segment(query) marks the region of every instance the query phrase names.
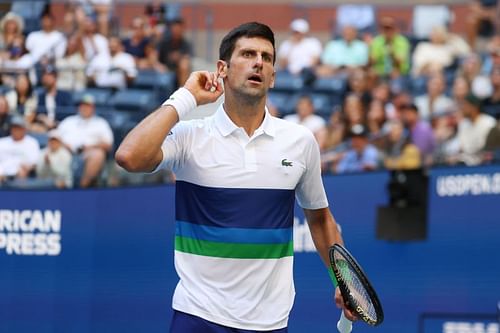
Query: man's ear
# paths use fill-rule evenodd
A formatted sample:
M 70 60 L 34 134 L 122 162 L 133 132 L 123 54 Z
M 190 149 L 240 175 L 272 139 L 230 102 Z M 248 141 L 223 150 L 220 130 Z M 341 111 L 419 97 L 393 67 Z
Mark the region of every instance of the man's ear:
M 227 77 L 227 72 L 228 66 L 226 61 L 222 60 L 218 60 L 217 63 L 217 72 L 219 77 L 223 79 Z
M 274 88 L 275 82 L 276 71 L 273 71 L 270 84 L 270 88 Z

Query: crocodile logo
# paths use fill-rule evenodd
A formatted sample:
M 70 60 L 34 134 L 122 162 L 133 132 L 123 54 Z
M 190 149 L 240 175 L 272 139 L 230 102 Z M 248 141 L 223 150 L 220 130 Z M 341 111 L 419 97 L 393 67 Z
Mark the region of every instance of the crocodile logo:
M 289 161 L 286 159 L 282 159 L 281 161 L 281 165 L 287 167 L 291 167 L 293 166 L 291 161 Z

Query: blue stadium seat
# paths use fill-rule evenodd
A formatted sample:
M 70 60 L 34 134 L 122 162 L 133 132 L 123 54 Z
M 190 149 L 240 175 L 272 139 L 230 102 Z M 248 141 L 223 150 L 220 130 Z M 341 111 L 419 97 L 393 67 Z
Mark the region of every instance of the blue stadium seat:
M 270 90 L 268 94 L 268 98 L 271 103 L 276 107 L 281 115 L 289 114 L 289 113 L 293 112 L 293 109 L 294 105 L 291 105 L 290 100 L 291 95 L 287 93 L 281 92 L 275 92 L 274 90 Z
M 483 112 L 490 115 L 494 117 L 498 120 L 500 120 L 500 106 L 496 105 L 487 105 L 483 107 Z
M 75 106 L 65 106 L 63 107 L 57 107 L 55 116 L 57 121 L 61 121 L 62 120 L 68 116 L 77 114 L 78 112 L 78 108 Z
M 275 79 L 275 84 L 273 90 L 277 92 L 282 92 L 295 93 L 299 91 L 304 88 L 304 82 L 302 77 L 292 74 L 286 71 L 277 71 Z
M 134 112 L 142 111 L 145 113 L 150 112 L 153 107 L 157 105 L 156 96 L 154 92 L 146 90 L 138 89 L 124 89 L 116 92 L 110 99 L 110 103 L 115 109 L 123 111 L 136 111 Z
M 80 104 L 81 100 L 84 95 L 89 94 L 93 96 L 94 97 L 96 106 L 102 106 L 109 105 L 109 101 L 111 96 L 113 95 L 112 89 L 104 88 L 88 88 L 81 91 L 77 91 L 73 92 L 73 103 L 76 105 Z
M 138 74 L 134 80 L 132 84 L 131 88 L 152 90 L 156 92 L 158 99 L 165 99 L 172 94 L 176 86 L 176 78 L 174 73 L 160 73 L 156 71 L 147 70 L 143 70 L 138 72 Z
M 332 77 L 325 77 L 316 79 L 313 85 L 313 91 L 320 93 L 327 93 L 338 94 L 342 95 L 345 93 L 347 86 L 347 81 L 344 77 L 334 76 Z

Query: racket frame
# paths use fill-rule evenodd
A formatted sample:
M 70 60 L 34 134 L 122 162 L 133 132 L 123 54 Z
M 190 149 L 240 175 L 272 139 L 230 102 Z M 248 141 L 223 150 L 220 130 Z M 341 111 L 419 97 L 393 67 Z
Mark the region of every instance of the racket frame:
M 339 288 L 343 298 L 348 302 L 347 306 L 351 305 L 353 310 L 363 321 L 372 326 L 376 326 L 382 323 L 384 319 L 384 316 L 382 307 L 378 297 L 375 291 L 361 267 L 350 253 L 344 247 L 339 244 L 335 244 L 329 248 L 329 254 L 330 264 L 333 270 Z M 334 252 L 340 253 L 341 255 L 352 268 L 365 289 L 374 307 L 377 316 L 377 320 L 374 320 L 368 316 L 364 310 L 357 303 L 350 293 L 346 283 L 343 279 L 339 267 L 337 267 Z

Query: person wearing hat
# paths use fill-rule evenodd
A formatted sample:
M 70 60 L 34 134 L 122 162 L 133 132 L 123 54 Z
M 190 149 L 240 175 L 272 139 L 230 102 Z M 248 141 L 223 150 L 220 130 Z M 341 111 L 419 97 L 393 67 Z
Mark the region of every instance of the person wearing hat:
M 72 163 L 72 154 L 63 144 L 60 133 L 56 128 L 48 132 L 48 142 L 47 147 L 43 149 L 38 160 L 36 169 L 37 177 L 41 179 L 51 179 L 54 181 L 54 185 L 59 188 L 68 188 L 72 186 L 73 179 L 71 161 Z
M 79 107 L 77 115 L 68 116 L 59 124 L 58 129 L 63 142 L 73 153 L 78 155 L 83 164 L 83 171 L 79 185 L 81 187 L 87 187 L 96 185 L 96 183 L 105 163 L 107 154 L 111 151 L 113 144 L 113 133 L 109 124 L 104 118 L 95 115 L 95 100 L 93 96 L 89 94 L 85 94 L 82 98 Z
M 0 181 L 27 178 L 33 172 L 40 153 L 40 149 L 38 141 L 32 137 L 26 134 L 27 130 L 25 121 L 21 116 L 16 116 L 11 119 L 10 126 L 10 136 L 6 137 L 0 138 Z
M 160 41 L 158 46 L 159 52 L 158 56 L 160 62 L 166 66 L 171 71 L 175 73 L 178 86 L 182 86 L 185 82 L 190 74 L 192 63 L 193 51 L 191 42 L 185 37 L 185 25 L 184 20 L 180 17 L 175 17 L 167 21 L 167 29 L 165 32 L 165 37 Z
M 459 124 L 458 133 L 458 137 L 460 145 L 461 161 L 468 165 L 477 165 L 482 162 L 481 153 L 485 145 L 487 137 L 490 131 L 496 124 L 496 119 L 487 114 L 482 113 L 482 101 L 477 97 L 475 95 L 469 94 L 461 106 L 461 110 L 464 117 Z
M 368 135 L 369 135 L 367 128 L 363 125 L 357 124 L 350 128 L 349 133 L 350 139 L 350 148 L 347 150 L 338 163 L 335 169 L 336 173 L 342 173 L 361 172 L 375 170 L 378 166 L 379 160 L 378 151 L 369 141 Z
M 410 66 L 410 44 L 407 38 L 398 32 L 395 19 L 391 17 L 382 17 L 380 21 L 381 33 L 374 38 L 370 46 L 370 63 L 375 74 L 382 77 L 396 78 L 409 72 Z
M 292 21 L 290 25 L 290 29 L 292 33 L 290 37 L 282 43 L 278 50 L 277 57 L 280 68 L 288 71 L 293 74 L 298 74 L 305 69 L 312 69 L 319 64 L 322 50 L 321 42 L 316 38 L 307 35 L 309 31 L 309 24 L 305 19 L 299 18 Z

